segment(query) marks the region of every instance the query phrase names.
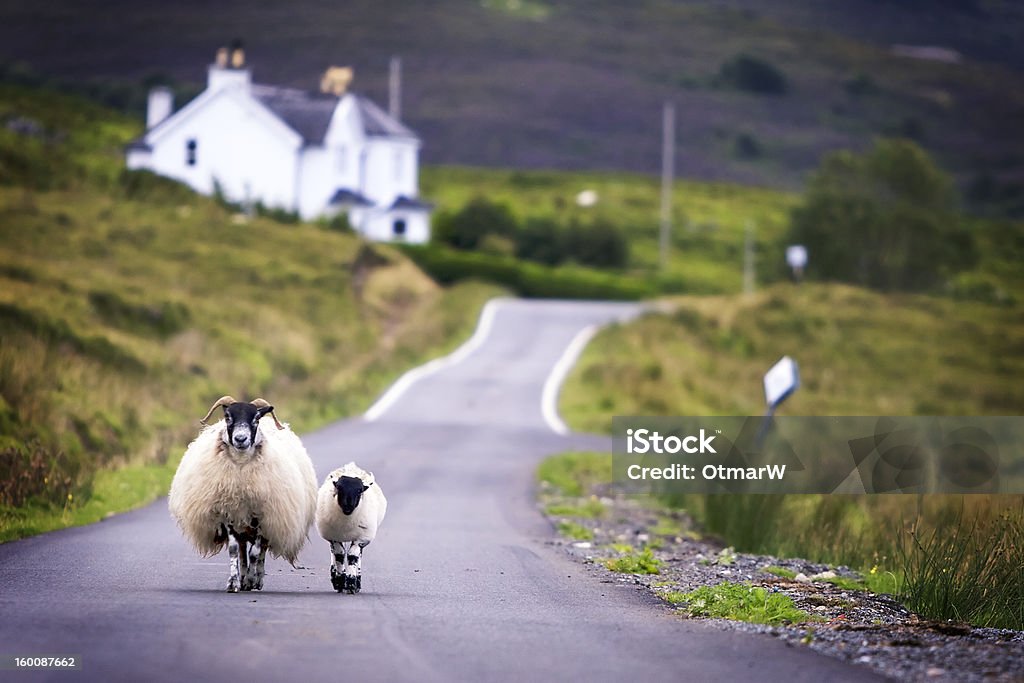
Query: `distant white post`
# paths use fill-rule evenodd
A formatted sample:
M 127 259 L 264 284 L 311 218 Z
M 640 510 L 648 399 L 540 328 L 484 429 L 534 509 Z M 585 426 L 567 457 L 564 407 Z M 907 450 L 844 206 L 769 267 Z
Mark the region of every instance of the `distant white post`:
M 393 56 L 390 61 L 389 74 L 389 91 L 388 112 L 391 117 L 397 121 L 401 121 L 401 61 L 399 56 Z
M 672 206 L 672 194 L 674 175 L 675 137 L 675 111 L 673 103 L 665 102 L 663 110 L 662 180 L 660 222 L 659 255 L 659 266 L 664 271 L 668 266 Z

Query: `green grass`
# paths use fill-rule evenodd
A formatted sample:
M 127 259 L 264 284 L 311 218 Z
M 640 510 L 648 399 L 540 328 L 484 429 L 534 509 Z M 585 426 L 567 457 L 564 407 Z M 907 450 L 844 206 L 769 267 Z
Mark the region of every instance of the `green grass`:
M 794 579 L 798 573 L 786 568 L 775 566 L 769 566 L 762 570 L 776 576 L 787 579 Z
M 595 496 L 592 496 L 580 504 L 555 503 L 547 506 L 545 510 L 546 514 L 553 516 L 560 516 L 593 519 L 603 518 L 607 514 L 607 510 L 604 504 Z
M 726 582 L 713 586 L 703 586 L 691 592 L 682 592 L 672 591 L 658 594 L 671 604 L 684 606 L 692 617 L 721 618 L 767 625 L 793 624 L 815 621 L 815 617 L 796 608 L 791 598 L 781 593 L 770 592 L 766 589 L 741 583 Z
M 663 562 L 654 556 L 651 548 L 645 548 L 639 551 L 630 548 L 618 557 L 603 560 L 604 566 L 613 572 L 633 574 L 659 574 Z
M 147 174 L 123 173 L 123 144 L 139 132 L 135 123 L 87 103 L 50 93 L 0 86 L 0 117 L 23 116 L 40 123 L 50 143 L 0 130 L 0 379 L 0 539 L 97 519 L 110 511 L 144 503 L 165 490 L 170 474 L 211 402 L 223 394 L 271 399 L 282 419 L 305 432 L 339 417 L 360 412 L 404 369 L 450 350 L 471 333 L 483 302 L 504 290 L 472 281 L 444 290 L 391 247 L 373 246 L 380 262 L 369 268 L 359 239 L 312 224 L 283 225 L 264 217 L 243 218 L 177 184 Z M 115 487 L 103 478 L 112 470 L 124 472 Z
M 807 283 L 803 286 L 776 285 L 751 297 L 684 297 L 673 301 L 674 313 L 652 313 L 631 324 L 610 326 L 595 337 L 566 381 L 560 397 L 560 413 L 575 430 L 609 433 L 612 415 L 756 415 L 763 412 L 762 374 L 780 357 L 791 353 L 800 364 L 802 387 L 784 405 L 786 415 L 1008 415 L 1024 413 L 1024 356 L 1018 352 L 1024 343 L 1024 322 L 1018 306 L 970 303 L 922 295 L 884 295 L 846 286 Z
M 99 470 L 92 480 L 91 493 L 83 500 L 70 493 L 62 506 L 36 500 L 20 507 L 0 506 L 0 542 L 4 542 L 67 527 L 88 524 L 102 520 L 112 515 L 138 507 L 166 493 L 173 475 L 173 469 L 166 465 L 133 464 L 116 470 Z
M 563 520 L 558 523 L 558 528 L 561 533 L 573 539 L 584 541 L 594 539 L 594 534 L 590 529 L 572 521 Z
M 565 496 L 578 497 L 589 494 L 592 486 L 602 483 L 611 483 L 611 461 L 607 454 L 588 452 L 570 452 L 556 458 L 549 458 L 542 462 L 537 471 L 538 480 L 546 483 Z

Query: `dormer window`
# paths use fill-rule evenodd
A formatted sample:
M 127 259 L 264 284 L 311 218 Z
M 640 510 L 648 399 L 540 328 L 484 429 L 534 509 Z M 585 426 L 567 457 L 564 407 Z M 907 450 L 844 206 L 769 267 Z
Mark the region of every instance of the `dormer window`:
M 197 139 L 191 138 L 186 141 L 186 166 L 195 166 L 197 158 Z

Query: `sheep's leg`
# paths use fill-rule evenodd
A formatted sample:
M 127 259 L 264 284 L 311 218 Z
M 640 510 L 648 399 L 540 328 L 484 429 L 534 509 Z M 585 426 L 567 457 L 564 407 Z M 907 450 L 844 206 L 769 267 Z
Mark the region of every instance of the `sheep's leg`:
M 336 591 L 341 592 L 345 589 L 344 578 L 347 567 L 347 543 L 332 541 L 330 543 L 332 555 L 331 574 L 331 579 L 332 585 Z
M 229 556 L 229 577 L 227 585 L 227 592 L 235 593 L 239 591 L 240 578 L 242 570 L 241 567 L 241 550 L 239 541 L 232 527 L 228 527 L 228 536 L 227 541 Z
M 369 542 L 352 542 L 349 547 L 347 558 L 347 564 L 345 568 L 344 585 L 345 589 L 351 594 L 359 592 L 361 588 L 361 557 L 363 549 Z
M 241 586 L 243 590 L 261 590 L 263 586 L 265 556 L 266 554 L 266 541 L 261 535 L 257 534 L 248 551 L 248 565 Z

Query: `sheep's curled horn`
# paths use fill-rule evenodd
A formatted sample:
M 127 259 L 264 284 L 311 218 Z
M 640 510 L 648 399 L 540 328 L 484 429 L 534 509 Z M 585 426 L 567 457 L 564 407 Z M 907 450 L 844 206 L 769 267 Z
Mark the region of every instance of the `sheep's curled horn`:
M 237 402 L 231 395 L 225 395 L 216 401 L 211 407 L 205 417 L 201 419 L 201 424 L 208 424 L 208 420 L 215 410 L 219 407 L 226 406 Z M 259 408 L 265 407 L 269 407 L 271 416 L 274 421 L 276 426 L 279 430 L 284 429 L 284 425 L 279 421 L 276 415 L 273 411 L 273 407 L 264 398 L 256 398 L 249 403 Z

